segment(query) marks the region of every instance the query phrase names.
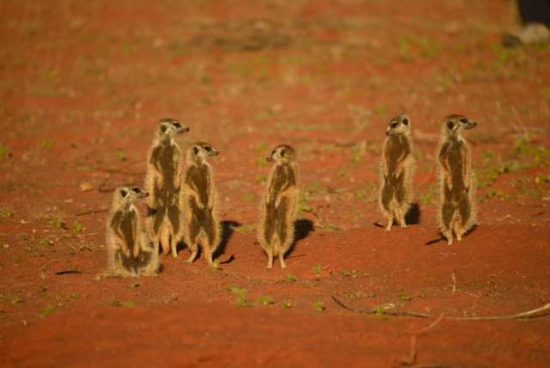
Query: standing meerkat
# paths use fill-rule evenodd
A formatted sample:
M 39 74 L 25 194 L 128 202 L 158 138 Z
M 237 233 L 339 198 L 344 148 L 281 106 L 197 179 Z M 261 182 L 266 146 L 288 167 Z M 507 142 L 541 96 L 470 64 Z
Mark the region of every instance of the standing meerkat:
M 389 231 L 396 220 L 403 227 L 407 227 L 405 217 L 410 208 L 413 195 L 412 182 L 414 167 L 414 160 L 412 154 L 411 125 L 410 120 L 407 115 L 398 115 L 390 119 L 386 132 L 386 137 L 383 146 L 383 150 L 381 166 L 381 175 L 380 208 L 388 220 L 386 230 Z
M 182 152 L 178 144 L 175 140 L 175 135 L 187 133 L 189 129 L 174 119 L 164 118 L 159 121 L 156 134 L 148 155 L 146 177 L 146 189 L 150 194 L 147 202 L 148 206 L 146 225 L 148 235 L 153 242 L 160 247 L 165 255 L 171 251 L 173 257 L 177 257 L 177 244 L 180 239 L 176 235 L 180 232 L 181 212 L 178 199 L 179 195 L 181 175 L 183 168 L 183 161 Z
M 453 232 L 459 242 L 462 236 L 476 224 L 476 216 L 475 205 L 473 196 L 474 192 L 471 170 L 471 155 L 470 148 L 467 142 L 462 136 L 462 130 L 476 128 L 477 123 L 461 115 L 449 115 L 442 124 L 442 132 L 438 150 L 440 186 L 440 203 L 439 219 L 440 229 L 450 245 L 453 241 Z
M 159 260 L 158 251 L 152 247 L 146 235 L 142 229 L 141 218 L 137 209 L 133 203 L 148 196 L 148 193 L 137 187 L 121 187 L 116 189 L 113 198 L 112 206 L 107 219 L 107 225 L 106 238 L 108 261 L 108 274 L 114 276 L 121 276 L 123 277 L 145 275 L 156 275 L 159 268 Z
M 280 262 L 281 268 L 286 268 L 284 257 L 294 240 L 294 224 L 297 200 L 298 200 L 298 165 L 295 150 L 288 145 L 278 145 L 272 152 L 266 161 L 274 163 L 267 182 L 267 192 L 261 204 L 260 215 L 260 220 L 258 228 L 258 239 L 261 246 L 267 254 L 268 258 L 267 269 L 272 268 L 274 257 L 278 257 Z
M 213 266 L 213 256 L 220 242 L 220 227 L 218 219 L 216 198 L 217 194 L 215 189 L 212 169 L 206 160 L 219 154 L 210 144 L 203 142 L 196 142 L 187 149 L 186 167 L 183 173 L 180 197 L 180 204 L 183 214 L 182 228 L 184 241 L 192 253 L 186 262 L 192 263 L 197 257 L 200 245 L 209 264 Z

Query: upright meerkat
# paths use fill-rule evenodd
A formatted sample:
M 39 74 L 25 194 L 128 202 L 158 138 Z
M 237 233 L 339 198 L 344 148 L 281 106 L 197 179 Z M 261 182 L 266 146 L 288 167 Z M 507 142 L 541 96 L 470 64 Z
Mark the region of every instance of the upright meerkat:
M 476 213 L 473 195 L 474 191 L 471 170 L 471 154 L 469 145 L 462 135 L 462 130 L 475 128 L 477 123 L 461 115 L 449 115 L 442 124 L 442 132 L 438 152 L 438 158 L 440 170 L 440 201 L 439 221 L 441 231 L 451 245 L 453 241 L 453 232 L 459 242 L 465 233 L 476 224 Z
M 148 235 L 153 242 L 160 247 L 165 255 L 171 251 L 173 257 L 177 257 L 177 244 L 180 239 L 176 235 L 180 233 L 181 213 L 178 200 L 180 187 L 181 176 L 183 168 L 183 158 L 181 149 L 175 139 L 175 135 L 187 133 L 189 129 L 174 119 L 164 118 L 159 121 L 156 134 L 148 155 L 146 177 L 146 189 L 150 194 L 147 202 L 148 206 L 146 225 Z
M 386 137 L 383 145 L 383 149 L 381 169 L 381 175 L 380 208 L 388 220 L 386 231 L 390 230 L 395 219 L 403 228 L 407 226 L 405 218 L 410 208 L 413 195 L 412 182 L 414 166 L 414 160 L 412 154 L 413 145 L 410 134 L 411 130 L 411 125 L 410 120 L 407 115 L 398 115 L 390 119 L 386 132 Z
M 267 192 L 261 203 L 260 216 L 260 220 L 258 228 L 258 239 L 261 246 L 267 254 L 268 258 L 267 269 L 272 268 L 274 257 L 278 257 L 280 262 L 281 268 L 286 268 L 284 257 L 294 240 L 294 224 L 297 200 L 298 200 L 298 171 L 299 167 L 297 162 L 295 150 L 288 145 L 278 145 L 272 152 L 266 161 L 274 163 L 267 182 Z
M 116 189 L 113 198 L 112 206 L 107 219 L 107 225 L 106 238 L 108 261 L 108 268 L 107 272 L 109 275 L 126 277 L 130 276 L 149 275 L 156 275 L 159 269 L 159 260 L 158 251 L 152 247 L 146 235 L 142 229 L 141 218 L 137 209 L 133 203 L 148 196 L 148 193 L 137 187 L 121 187 Z
M 220 227 L 217 214 L 216 192 L 212 169 L 206 159 L 220 154 L 210 144 L 203 142 L 197 142 L 189 147 L 187 151 L 186 166 L 183 173 L 180 197 L 180 204 L 183 214 L 182 228 L 184 241 L 192 253 L 186 262 L 191 263 L 197 258 L 200 244 L 209 264 L 213 266 L 213 256 L 220 242 Z

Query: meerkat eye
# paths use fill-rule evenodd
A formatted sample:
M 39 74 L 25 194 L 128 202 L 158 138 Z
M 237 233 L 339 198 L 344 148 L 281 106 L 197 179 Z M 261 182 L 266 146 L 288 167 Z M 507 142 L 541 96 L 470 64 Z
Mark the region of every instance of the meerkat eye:
M 395 122 L 391 124 L 390 127 L 391 129 L 395 129 L 398 125 L 398 124 L 399 123 Z
M 141 191 L 142 190 L 138 187 L 133 187 L 132 190 L 134 193 L 140 193 Z
M 165 133 L 167 129 L 167 126 L 163 124 L 163 125 L 160 126 L 160 131 L 161 133 Z
M 461 121 L 460 122 L 464 124 L 468 124 L 469 123 L 468 119 L 464 118 L 459 120 Z
M 119 191 L 121 197 L 124 198 L 128 195 L 128 191 L 124 189 L 121 189 L 120 192 Z
M 408 125 L 409 121 L 407 118 L 404 118 L 402 121 L 402 122 L 406 127 Z
M 173 124 L 176 128 L 180 128 L 183 126 L 179 123 L 177 122 Z
M 448 121 L 450 122 L 447 122 L 447 127 L 450 131 L 451 130 L 454 128 L 454 123 L 452 121 Z
M 211 146 L 204 146 L 204 149 L 209 152 L 212 150 Z
M 196 156 L 199 152 L 201 150 L 196 146 L 194 148 L 193 146 L 193 151 Z
M 280 152 L 281 157 L 285 157 L 287 152 L 286 151 L 285 149 L 282 149 Z

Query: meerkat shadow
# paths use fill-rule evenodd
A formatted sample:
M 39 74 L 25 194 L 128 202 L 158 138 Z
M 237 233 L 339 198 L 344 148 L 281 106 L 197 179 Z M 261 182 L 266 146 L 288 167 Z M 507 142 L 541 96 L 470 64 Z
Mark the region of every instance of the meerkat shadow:
M 240 222 L 234 221 L 229 220 L 220 222 L 221 232 L 221 240 L 219 245 L 214 255 L 215 259 L 225 254 L 226 249 L 229 242 L 234 232 L 234 229 L 242 225 Z M 235 257 L 231 255 L 228 260 L 223 261 L 224 264 L 229 263 L 233 261 Z
M 307 219 L 299 219 L 294 222 L 294 239 L 287 253 L 287 256 L 290 256 L 293 252 L 298 242 L 306 238 L 310 233 L 314 231 L 314 224 L 311 220 Z
M 405 216 L 405 220 L 408 225 L 416 225 L 420 224 L 421 218 L 421 212 L 420 205 L 416 202 L 415 202 L 410 205 L 410 207 Z

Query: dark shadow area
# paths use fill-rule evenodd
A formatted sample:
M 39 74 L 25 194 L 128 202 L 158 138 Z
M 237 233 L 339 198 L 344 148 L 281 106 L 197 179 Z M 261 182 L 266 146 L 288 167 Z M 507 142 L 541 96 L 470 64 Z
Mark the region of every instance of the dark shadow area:
M 429 241 L 424 244 L 426 245 L 431 245 L 441 242 L 446 241 L 445 237 L 441 236 L 440 238 L 434 239 Z
M 405 220 L 407 225 L 417 225 L 420 223 L 421 217 L 421 210 L 419 205 L 416 201 L 415 203 L 412 203 L 408 211 L 405 216 Z
M 378 222 L 376 222 L 372 224 L 376 227 L 382 228 L 384 228 L 386 227 Z
M 440 237 L 436 239 L 431 240 L 425 243 L 425 245 L 432 245 L 441 242 L 446 242 L 447 240 L 445 236 L 440 232 L 439 233 Z M 467 236 L 473 232 L 477 229 L 478 225 L 476 225 L 478 224 L 474 225 L 465 233 L 464 233 L 463 237 Z
M 227 220 L 229 221 L 221 221 L 220 225 L 221 227 L 221 240 L 219 245 L 216 251 L 213 256 L 214 259 L 216 259 L 224 254 L 226 250 L 228 243 L 234 232 L 234 228 L 240 227 L 242 224 L 236 221 Z M 232 262 L 235 258 L 233 255 L 222 262 L 220 259 L 220 263 L 226 264 Z
M 294 222 L 294 240 L 287 253 L 286 252 L 286 257 L 290 257 L 294 250 L 297 243 L 301 240 L 305 239 L 310 233 L 314 231 L 314 224 L 311 220 L 307 219 L 299 219 Z

